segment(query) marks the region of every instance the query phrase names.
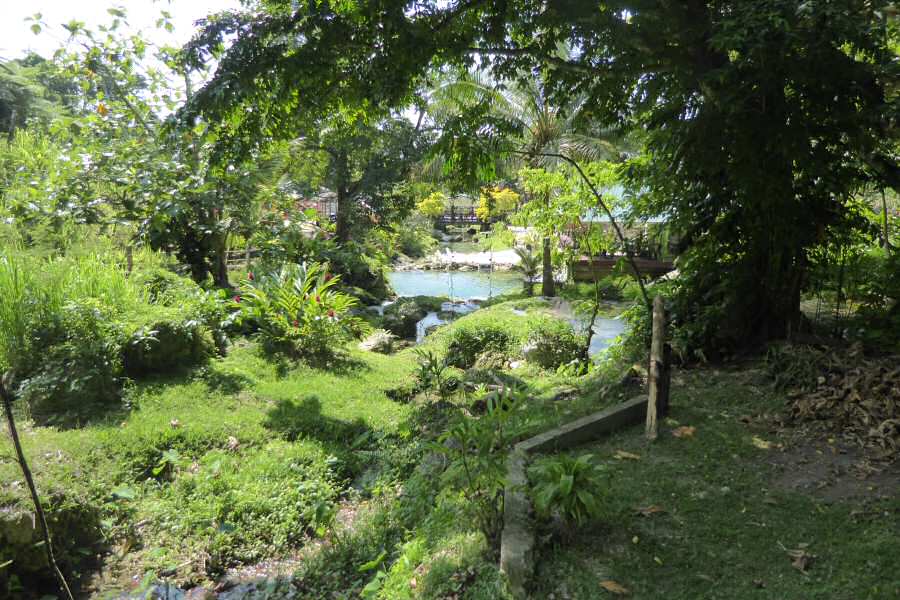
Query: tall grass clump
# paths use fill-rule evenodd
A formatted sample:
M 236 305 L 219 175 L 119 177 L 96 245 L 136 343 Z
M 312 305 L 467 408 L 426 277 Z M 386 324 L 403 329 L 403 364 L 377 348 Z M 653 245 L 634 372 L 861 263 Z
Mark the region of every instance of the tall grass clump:
M 0 257 L 0 365 L 5 370 L 12 366 L 11 359 L 18 352 L 27 352 L 28 342 L 28 323 L 30 319 L 39 319 L 45 316 L 42 312 L 44 305 L 41 301 L 33 299 L 33 291 L 36 287 L 34 280 L 34 272 L 24 267 L 21 260 L 17 256 L 8 254 Z
M 123 375 L 145 374 L 197 362 L 209 355 L 214 342 L 205 321 L 218 322 L 215 299 L 194 284 L 182 285 L 182 277 L 169 273 L 177 281 L 178 299 L 167 296 L 164 304 L 153 297 L 147 274 L 153 279 L 163 261 L 158 257 L 139 252 L 135 264 L 142 270 L 127 274 L 123 256 L 115 252 L 75 254 L 47 258 L 9 247 L 0 251 L 0 371 L 11 372 L 18 396 L 37 422 L 81 421 L 95 413 L 100 405 L 107 407 L 118 402 Z

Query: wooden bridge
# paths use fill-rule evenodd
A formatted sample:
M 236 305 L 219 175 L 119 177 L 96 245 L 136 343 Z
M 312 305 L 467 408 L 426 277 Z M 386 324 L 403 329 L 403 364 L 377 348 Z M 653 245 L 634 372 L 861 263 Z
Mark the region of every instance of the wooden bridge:
M 477 224 L 481 222 L 475 213 L 474 207 L 467 210 L 463 209 L 458 209 L 451 206 L 450 210 L 442 215 L 438 220 L 438 224 L 442 226 L 453 224 Z

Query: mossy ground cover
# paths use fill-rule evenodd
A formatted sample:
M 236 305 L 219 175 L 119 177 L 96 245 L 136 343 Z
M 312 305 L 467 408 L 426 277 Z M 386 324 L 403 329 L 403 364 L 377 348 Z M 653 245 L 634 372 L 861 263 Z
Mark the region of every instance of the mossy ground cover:
M 22 424 L 23 443 L 41 491 L 53 511 L 59 511 L 63 502 L 91 512 L 93 522 L 78 546 L 69 544 L 70 531 L 60 530 L 57 540 L 65 547 L 64 562 L 74 563 L 85 553 L 112 551 L 105 559 L 107 575 L 171 572 L 181 582 L 201 581 L 231 565 L 279 555 L 302 543 L 304 536 L 318 535 L 353 479 L 368 466 L 354 454 L 354 440 L 362 449 L 409 434 L 405 429 L 411 407 L 388 399 L 384 393 L 410 372 L 415 361 L 411 355 L 391 356 L 353 352 L 337 372 L 274 363 L 261 356 L 254 344 L 238 343 L 226 358 L 213 360 L 204 368 L 140 382 L 127 391 L 128 409 L 79 429 L 59 430 Z M 0 463 L 2 505 L 27 508 L 21 477 L 14 462 Z M 5 437 L 2 443 L 4 455 L 11 452 Z
M 897 598 L 900 593 L 898 542 L 900 538 L 900 501 L 895 478 L 891 487 L 863 486 L 864 496 L 830 501 L 782 484 L 793 474 L 780 472 L 778 456 L 791 452 L 791 431 L 760 424 L 754 417 L 783 413 L 786 402 L 751 364 L 732 371 L 699 370 L 676 375 L 670 420 L 655 443 L 646 442 L 639 426 L 576 451 L 590 454 L 610 472 L 603 517 L 562 543 L 546 539 L 537 559 L 535 598 L 615 598 L 600 583 L 612 581 L 627 589 L 632 598 L 827 599 Z M 694 427 L 693 435 L 677 437 L 672 434 L 679 426 Z
M 79 565 L 89 588 L 102 598 L 142 579 L 209 586 L 231 567 L 282 557 L 300 557 L 285 593 L 304 598 L 505 598 L 495 550 L 476 525 L 466 493 L 443 483 L 443 464 L 429 446 L 454 418 L 479 418 L 472 398 L 459 390 L 447 402 L 414 387 L 417 356 L 411 349 L 388 355 L 351 350 L 344 359 L 317 369 L 264 356 L 255 343 L 238 339 L 227 356 L 183 372 L 143 380 L 126 389 L 127 407 L 78 429 L 60 430 L 23 424 L 24 445 L 53 518 L 65 562 Z M 784 401 L 757 370 L 732 372 L 697 371 L 677 374 L 672 416 L 658 441 L 648 447 L 639 429 L 627 431 L 585 449 L 610 471 L 602 518 L 566 539 L 542 537 L 534 597 L 598 598 L 606 594 L 599 582 L 617 581 L 635 597 L 657 597 L 660 589 L 675 598 L 886 598 L 897 589 L 890 579 L 897 566 L 891 544 L 897 537 L 897 500 L 825 502 L 783 489 L 773 482 L 777 434 L 748 427 L 742 416 L 779 412 Z M 608 365 L 582 376 L 538 368 L 515 355 L 533 322 L 551 317 L 552 305 L 541 299 L 512 298 L 488 306 L 433 333 L 420 348 L 444 356 L 457 332 L 489 327 L 506 332 L 510 341 L 504 350 L 517 368 L 453 370 L 458 377 L 496 376 L 525 388 L 526 396 L 509 420 L 513 439 L 521 439 L 602 408 L 635 392 L 618 386 L 619 370 Z M 28 509 L 14 462 L 0 462 L 2 505 Z M 795 549 L 816 556 L 804 573 L 791 566 Z M 691 437 L 675 438 L 670 432 L 679 425 L 697 427 Z M 754 444 L 753 436 L 773 443 L 767 451 Z M 640 459 L 614 458 L 620 449 Z
M 423 570 L 461 569 L 451 586 L 435 575 L 421 578 L 423 597 L 437 597 L 446 589 L 500 589 L 493 563 L 480 560 L 490 549 L 467 517 L 464 496 L 446 499 L 434 511 L 437 478 L 411 483 L 406 480 L 423 456 L 422 444 L 435 437 L 453 413 L 466 409 L 463 399 L 442 408 L 426 395 L 404 397 L 397 389 L 414 389 L 415 352 L 408 350 L 387 356 L 353 349 L 342 359 L 318 369 L 264 355 L 255 343 L 238 338 L 226 356 L 180 372 L 147 377 L 126 387 L 124 406 L 77 428 L 59 429 L 22 422 L 23 443 L 51 517 L 62 562 L 72 577 L 82 577 L 88 588 L 104 592 L 133 586 L 135 577 L 164 578 L 182 585 L 202 584 L 222 575 L 230 567 L 294 553 L 311 539 L 326 535 L 339 506 L 378 498 L 405 518 L 370 535 L 382 544 L 372 557 L 361 550 L 340 556 L 347 564 L 325 588 L 362 588 L 376 574 L 355 570 L 385 550 L 383 598 L 390 596 L 406 563 Z M 524 364 L 509 376 L 530 389 L 535 400 L 517 414 L 522 435 L 591 408 L 597 395 L 552 400 L 553 390 L 571 379 Z M 529 322 L 545 316 L 546 304 L 533 300 L 519 300 L 491 307 L 462 318 L 430 338 L 424 348 L 444 353 L 449 332 L 491 324 L 508 332 L 513 355 Z M 28 504 L 15 463 L 0 462 L 0 505 L 27 513 Z M 32 575 L 10 585 L 35 586 L 42 580 L 52 593 L 52 582 L 42 577 L 41 558 L 35 553 Z M 393 497 L 398 485 L 422 488 L 416 499 Z M 421 530 L 418 544 L 401 545 L 410 530 Z

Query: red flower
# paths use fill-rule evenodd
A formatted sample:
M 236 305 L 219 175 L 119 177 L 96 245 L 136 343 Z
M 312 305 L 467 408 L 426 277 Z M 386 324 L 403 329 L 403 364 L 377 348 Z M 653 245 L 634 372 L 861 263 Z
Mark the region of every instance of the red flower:
M 241 296 L 237 295 L 233 297 L 233 301 L 237 303 L 239 303 L 241 300 Z
M 320 296 L 316 295 L 315 297 L 315 301 L 316 303 L 320 303 L 321 301 Z
M 248 272 L 248 279 L 252 281 L 253 279 L 254 281 L 254 276 L 252 271 Z
M 327 282 L 331 280 L 333 276 L 329 273 L 326 273 L 324 277 L 324 281 Z
M 293 322 L 293 326 L 295 327 L 299 327 L 299 323 L 298 320 L 294 320 Z
M 335 317 L 335 313 L 333 309 L 329 309 L 328 314 L 329 317 L 333 318 Z

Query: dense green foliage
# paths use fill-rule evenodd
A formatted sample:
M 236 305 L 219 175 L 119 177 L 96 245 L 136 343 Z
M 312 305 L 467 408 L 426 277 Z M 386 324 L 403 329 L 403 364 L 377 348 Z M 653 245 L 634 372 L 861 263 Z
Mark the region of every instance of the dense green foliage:
M 258 275 L 247 279 L 241 286 L 239 295 L 234 297 L 234 301 L 239 307 L 241 324 L 258 329 L 261 345 L 273 352 L 281 352 L 321 364 L 338 356 L 344 343 L 363 332 L 363 321 L 348 314 L 356 303 L 356 299 L 337 290 L 339 277 L 331 275 L 322 264 L 312 263 L 300 265 L 285 265 L 277 272 Z
M 143 284 L 139 269 L 131 278 L 116 262 L 119 257 L 112 254 L 42 259 L 12 249 L 0 257 L 0 286 L 4 299 L 0 313 L 0 368 L 11 373 L 17 392 L 33 417 L 40 422 L 62 423 L 88 419 L 119 403 L 124 376 L 141 376 L 198 364 L 215 352 L 213 331 L 221 338 L 221 321 L 225 309 L 223 297 L 199 289 L 194 284 L 171 274 L 167 277 L 181 285 L 176 298 L 157 291 L 153 296 Z M 159 257 L 146 252 L 147 263 L 138 266 L 156 274 L 161 267 Z
M 240 9 L 208 17 L 185 48 L 154 47 L 141 33 L 127 34 L 125 10 L 110 7 L 106 26 L 69 22 L 67 43 L 48 60 L 35 56 L 0 62 L 0 361 L 64 573 L 83 594 L 168 593 L 236 578 L 248 596 L 508 599 L 496 558 L 503 519 L 507 458 L 517 442 L 635 395 L 646 370 L 651 296 L 662 295 L 669 313 L 668 341 L 679 364 L 726 360 L 780 338 L 808 336 L 871 353 L 900 351 L 898 9 L 888 0 L 661 2 L 618 0 L 597 4 L 550 0 L 381 2 L 374 0 L 246 0 Z M 696 594 L 695 563 L 735 598 L 746 592 L 730 573 L 758 564 L 776 593 L 840 596 L 853 578 L 873 598 L 885 591 L 872 572 L 895 536 L 867 526 L 851 531 L 843 504 L 824 507 L 799 494 L 778 494 L 755 453 L 774 445 L 741 429 L 766 422 L 765 436 L 785 426 L 774 404 L 832 382 L 845 371 L 836 357 L 823 377 L 823 352 L 773 346 L 762 365 L 775 380 L 717 383 L 720 373 L 675 372 L 673 414 L 660 427 L 699 422 L 649 446 L 625 431 L 594 449 L 535 459 L 528 472 L 540 537 L 538 595 L 596 597 L 598 576 L 626 579 L 637 593 Z M 34 600 L 54 593 L 25 488 L 3 440 L 0 455 L 0 596 Z M 523 293 L 460 306 L 441 296 L 391 297 L 389 265 L 428 256 L 422 269 L 491 267 L 498 251 L 525 277 Z M 830 545 L 825 570 L 788 577 L 772 558 L 772 523 L 781 533 Z M 845 430 L 880 439 L 879 451 L 896 446 L 894 403 Z M 598 319 L 622 313 L 629 323 L 624 339 L 599 355 L 588 356 Z M 844 390 L 807 416 L 835 420 L 869 402 Z M 674 254 L 676 271 L 652 282 L 635 268 L 634 252 L 662 273 Z M 246 582 L 243 568 L 293 570 L 288 579 Z M 866 381 L 888 394 L 886 357 Z M 864 521 L 891 512 L 874 497 L 871 509 L 848 513 Z M 569 555 L 590 558 L 587 568 L 560 564 Z M 601 550 L 584 541 L 591 530 L 604 532 Z M 36 14 L 28 22 L 38 35 L 47 24 Z M 539 272 L 545 297 L 531 298 Z M 456 262 L 461 249 L 484 252 Z M 816 531 L 818 515 L 835 531 Z M 164 10 L 157 27 L 173 28 Z
M 543 94 L 559 107 L 578 97 L 586 118 L 643 129 L 646 152 L 626 171 L 634 186 L 647 191 L 644 209 L 654 214 L 669 214 L 696 269 L 685 269 L 684 302 L 728 318 L 728 322 L 712 339 L 717 346 L 733 347 L 784 335 L 800 327 L 799 299 L 806 282 L 808 254 L 829 230 L 856 226 L 844 206 L 849 196 L 869 182 L 895 188 L 900 185 L 900 169 L 896 164 L 896 60 L 893 46 L 897 32 L 888 1 L 862 4 L 838 2 L 806 3 L 772 0 L 761 7 L 744 3 L 670 4 L 624 1 L 556 10 L 555 5 L 525 0 L 500 4 L 424 3 L 409 12 L 375 3 L 290 3 L 271 0 L 250 11 L 229 13 L 215 19 L 188 49 L 199 59 L 209 52 L 224 52 L 219 71 L 198 95 L 191 108 L 225 120 L 241 136 L 285 127 L 295 105 L 316 114 L 350 106 L 377 111 L 409 105 L 434 64 L 471 65 L 475 60 L 497 80 L 531 80 L 539 73 Z M 443 133 L 459 165 L 485 164 L 484 155 L 504 149 L 503 136 L 521 126 L 490 116 L 491 100 L 483 99 Z M 322 93 L 318 82 L 324 79 L 341 82 Z M 262 111 L 243 111 L 250 104 L 265 106 Z M 560 57 L 559 46 L 578 49 Z M 224 36 L 237 36 L 226 50 Z M 267 86 L 253 84 L 264 73 Z

